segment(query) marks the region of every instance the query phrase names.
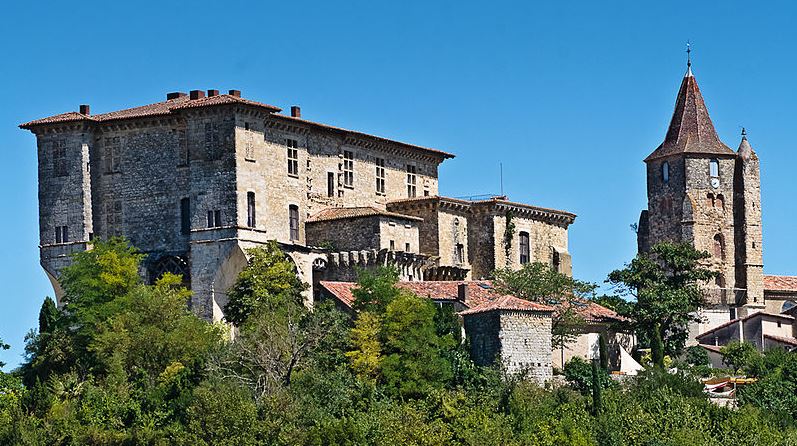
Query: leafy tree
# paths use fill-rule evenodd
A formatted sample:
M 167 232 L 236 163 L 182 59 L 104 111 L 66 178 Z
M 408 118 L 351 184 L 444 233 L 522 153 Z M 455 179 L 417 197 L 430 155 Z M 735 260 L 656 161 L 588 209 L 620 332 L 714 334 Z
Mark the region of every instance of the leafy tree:
M 380 320 L 375 314 L 366 311 L 359 314 L 351 331 L 352 345 L 353 349 L 345 354 L 350 359 L 352 369 L 358 378 L 365 382 L 371 383 L 375 383 L 379 375 L 379 367 L 382 357 L 381 352 L 382 348 L 381 343 L 379 338 L 381 326 Z
M 617 287 L 622 294 L 635 297 L 636 302 L 628 315 L 634 320 L 637 331 L 649 340 L 654 364 L 663 368 L 665 354 L 677 354 L 682 350 L 686 340 L 688 323 L 700 320 L 696 310 L 704 304 L 704 295 L 700 285 L 717 275 L 702 265 L 702 261 L 710 256 L 707 252 L 698 251 L 688 244 L 677 244 L 663 242 L 654 245 L 649 253 L 641 253 L 623 269 L 610 272 L 608 281 Z
M 710 359 L 708 354 L 705 349 L 699 346 L 695 345 L 686 348 L 686 363 L 692 366 L 706 366 L 710 365 Z
M 499 291 L 526 300 L 557 306 L 557 311 L 553 314 L 552 325 L 552 348 L 557 349 L 562 348 L 575 340 L 582 332 L 584 321 L 577 311 L 577 307 L 580 302 L 592 296 L 597 285 L 578 280 L 554 270 L 549 265 L 538 262 L 525 264 L 520 270 L 514 270 L 507 268 L 496 270 L 494 285 Z
M 733 341 L 720 348 L 720 352 L 723 356 L 723 363 L 729 366 L 735 371 L 748 371 L 752 369 L 759 369 L 762 361 L 762 356 L 753 345 L 747 342 Z
M 239 274 L 237 280 L 227 292 L 229 300 L 224 309 L 225 319 L 238 326 L 242 324 L 262 306 L 273 310 L 289 304 L 302 303 L 302 292 L 307 289 L 307 285 L 301 282 L 297 275 L 295 265 L 280 248 L 276 241 L 270 241 L 264 246 L 253 248 L 247 251 L 249 258 L 247 267 Z
M 388 305 L 383 320 L 382 336 L 384 340 L 384 356 L 380 364 L 381 372 L 388 390 L 394 394 L 404 397 L 417 397 L 426 394 L 430 389 L 439 387 L 452 377 L 450 364 L 441 353 L 445 349 L 454 348 L 453 338 L 449 335 L 444 337 L 437 336 L 434 320 L 436 309 L 430 301 L 410 293 L 402 293 Z
M 2 338 L 0 338 L 0 350 L 7 350 L 11 347 L 9 345 L 4 343 L 2 340 Z M 6 364 L 1 361 L 0 362 L 0 368 L 4 367 L 5 365 Z
M 388 305 L 399 296 L 400 290 L 395 286 L 398 281 L 399 275 L 397 269 L 390 267 L 380 267 L 374 270 L 364 269 L 358 271 L 358 276 L 357 287 L 352 290 L 355 299 L 352 307 L 356 311 L 369 311 L 377 315 L 384 314 Z
M 597 384 L 604 388 L 609 387 L 610 383 L 610 379 L 607 371 L 599 367 L 596 375 L 593 375 L 592 365 L 591 363 L 595 361 L 587 361 L 577 356 L 572 358 L 564 365 L 563 370 L 564 376 L 570 386 L 584 395 L 589 395 L 594 389 L 595 378 L 597 378 Z

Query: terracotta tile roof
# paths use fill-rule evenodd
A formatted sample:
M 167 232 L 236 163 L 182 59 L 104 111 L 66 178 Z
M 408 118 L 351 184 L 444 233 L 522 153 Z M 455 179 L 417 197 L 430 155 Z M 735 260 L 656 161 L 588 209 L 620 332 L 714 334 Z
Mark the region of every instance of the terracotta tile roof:
M 487 302 L 459 313 L 461 315 L 470 315 L 483 313 L 487 312 L 504 310 L 509 311 L 527 311 L 552 312 L 556 309 L 552 307 L 532 302 L 509 295 L 505 295 L 491 302 Z
M 347 219 L 376 216 L 382 216 L 395 218 L 414 221 L 423 221 L 422 218 L 400 214 L 379 209 L 372 207 L 342 207 L 338 208 L 327 208 L 309 217 L 306 222 L 316 222 L 334 220 Z
M 683 79 L 678 94 L 674 111 L 664 142 L 645 159 L 646 162 L 676 154 L 683 154 L 687 153 L 713 155 L 726 155 L 735 156 L 736 153 L 720 141 L 709 115 L 707 108 L 695 78 L 689 70 Z
M 410 291 L 420 296 L 436 300 L 445 300 L 456 301 L 458 296 L 458 286 L 463 283 L 467 283 L 468 289 L 467 298 L 464 305 L 470 309 L 496 301 L 505 295 L 494 288 L 491 281 L 485 280 L 477 281 L 425 281 L 399 282 L 397 286 Z M 577 308 L 576 313 L 588 322 L 598 322 L 627 321 L 628 319 L 621 316 L 612 310 L 590 301 L 581 301 L 576 304 Z M 358 285 L 353 282 L 342 282 L 322 281 L 320 285 L 347 307 L 351 307 L 354 300 L 352 290 Z M 532 303 L 544 307 L 555 308 L 557 304 L 549 304 Z
M 782 343 L 794 346 L 797 346 L 797 339 L 790 337 L 784 337 L 767 334 L 764 334 L 763 337 L 766 338 Z
M 84 115 L 79 113 L 71 112 L 32 121 L 20 125 L 21 128 L 26 129 L 45 124 L 85 120 L 93 122 L 106 122 L 115 120 L 168 115 L 178 110 L 185 109 L 214 106 L 228 104 L 242 104 L 262 108 L 270 112 L 279 112 L 280 108 L 270 105 L 253 101 L 227 94 L 191 99 L 187 95 L 165 101 L 107 113 L 92 115 Z
M 331 131 L 345 135 L 351 135 L 399 145 L 404 147 L 433 153 L 445 159 L 455 158 L 455 155 L 447 152 L 436 149 L 405 143 L 374 135 L 347 129 L 291 116 L 278 114 L 275 114 L 271 117 L 284 121 L 303 124 Z
M 718 326 L 712 328 L 696 336 L 695 339 L 699 339 L 707 335 L 715 332 L 719 330 L 727 327 L 733 324 L 741 321 L 743 322 L 754 317 L 768 316 L 778 318 L 784 319 L 792 322 L 795 318 L 791 316 L 783 314 L 773 313 L 763 311 L 759 311 L 747 315 L 741 318 L 737 318 L 724 323 Z
M 764 287 L 765 291 L 776 291 L 797 292 L 797 276 L 788 276 L 768 275 L 764 275 Z
M 697 344 L 701 347 L 707 350 L 717 353 L 721 353 L 720 348 L 721 350 L 721 346 L 718 346 L 706 344 Z

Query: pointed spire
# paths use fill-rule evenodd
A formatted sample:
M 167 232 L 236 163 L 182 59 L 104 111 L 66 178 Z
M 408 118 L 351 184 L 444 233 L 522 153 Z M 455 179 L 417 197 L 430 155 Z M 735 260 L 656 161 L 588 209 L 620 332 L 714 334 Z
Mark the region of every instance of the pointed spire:
M 686 51 L 687 55 L 687 71 L 685 75 L 685 77 L 693 77 L 693 75 L 691 69 L 691 44 L 688 40 L 687 43 L 687 47 Z
M 754 159 L 758 157 L 755 152 L 749 143 L 746 134 L 745 128 L 742 128 L 742 139 L 739 147 L 737 151 L 739 157 L 745 160 Z
M 645 162 L 675 154 L 683 153 L 725 155 L 736 155 L 731 149 L 721 142 L 715 130 L 696 80 L 691 71 L 691 59 L 688 59 L 688 69 L 682 81 L 678 94 L 674 111 L 664 142 L 652 153 L 645 160 Z

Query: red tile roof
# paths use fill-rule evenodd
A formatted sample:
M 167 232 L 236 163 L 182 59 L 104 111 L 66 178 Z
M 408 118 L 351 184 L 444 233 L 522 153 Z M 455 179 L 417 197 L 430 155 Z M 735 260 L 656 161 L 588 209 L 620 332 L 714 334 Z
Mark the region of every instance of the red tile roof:
M 715 130 L 696 80 L 690 70 L 683 79 L 678 94 L 674 111 L 664 142 L 652 153 L 645 160 L 646 162 L 676 154 L 683 154 L 687 153 L 736 156 L 735 152 L 721 142 Z
M 701 347 L 702 347 L 707 350 L 717 353 L 721 353 L 720 348 L 721 350 L 721 346 L 718 346 L 706 344 L 697 344 Z
M 548 306 L 517 298 L 510 295 L 505 295 L 491 302 L 487 302 L 459 313 L 462 315 L 468 315 L 479 314 L 494 311 L 527 311 L 550 312 L 556 311 L 553 307 Z
M 793 321 L 795 318 L 791 316 L 783 314 L 765 312 L 763 311 L 759 311 L 747 315 L 741 318 L 737 318 L 724 323 L 718 326 L 712 328 L 696 336 L 695 339 L 699 339 L 718 330 L 725 328 L 735 323 L 742 322 L 755 317 L 767 316 L 784 319 L 791 321 Z
M 477 281 L 425 281 L 399 282 L 396 286 L 411 291 L 420 296 L 436 300 L 443 300 L 456 301 L 458 296 L 458 285 L 466 282 L 468 287 L 467 298 L 464 305 L 470 309 L 494 302 L 505 295 L 499 292 L 492 286 L 492 282 L 487 280 Z M 590 301 L 582 300 L 575 303 L 576 313 L 588 322 L 628 321 L 612 310 Z M 320 285 L 347 307 L 352 307 L 354 299 L 352 291 L 358 285 L 353 282 L 342 282 L 322 281 Z M 542 307 L 555 308 L 557 305 L 529 302 Z
M 782 343 L 794 346 L 797 346 L 797 339 L 790 337 L 784 337 L 767 334 L 764 334 L 763 337 L 766 338 Z
M 342 207 L 338 208 L 327 208 L 309 217 L 306 222 L 314 222 L 365 217 L 378 216 L 382 216 L 415 221 L 423 221 L 422 218 L 400 214 L 379 209 L 372 207 Z
M 168 115 L 178 110 L 201 107 L 205 107 L 229 104 L 242 104 L 262 108 L 270 112 L 279 112 L 280 108 L 270 105 L 253 101 L 227 94 L 191 99 L 187 96 L 183 96 L 170 100 L 102 114 L 90 115 L 84 115 L 79 113 L 71 112 L 31 121 L 20 125 L 24 130 L 40 125 L 84 120 L 94 122 L 106 122 L 115 120 Z
M 765 291 L 776 291 L 797 292 L 797 276 L 788 276 L 768 275 L 764 275 L 764 287 Z

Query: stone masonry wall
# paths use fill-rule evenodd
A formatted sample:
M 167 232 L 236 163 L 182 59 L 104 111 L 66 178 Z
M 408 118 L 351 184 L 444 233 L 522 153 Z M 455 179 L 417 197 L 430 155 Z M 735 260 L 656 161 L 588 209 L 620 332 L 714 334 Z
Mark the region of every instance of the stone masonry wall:
M 551 313 L 500 311 L 500 327 L 501 357 L 508 372 L 513 373 L 525 371 L 540 383 L 544 383 L 552 378 Z

